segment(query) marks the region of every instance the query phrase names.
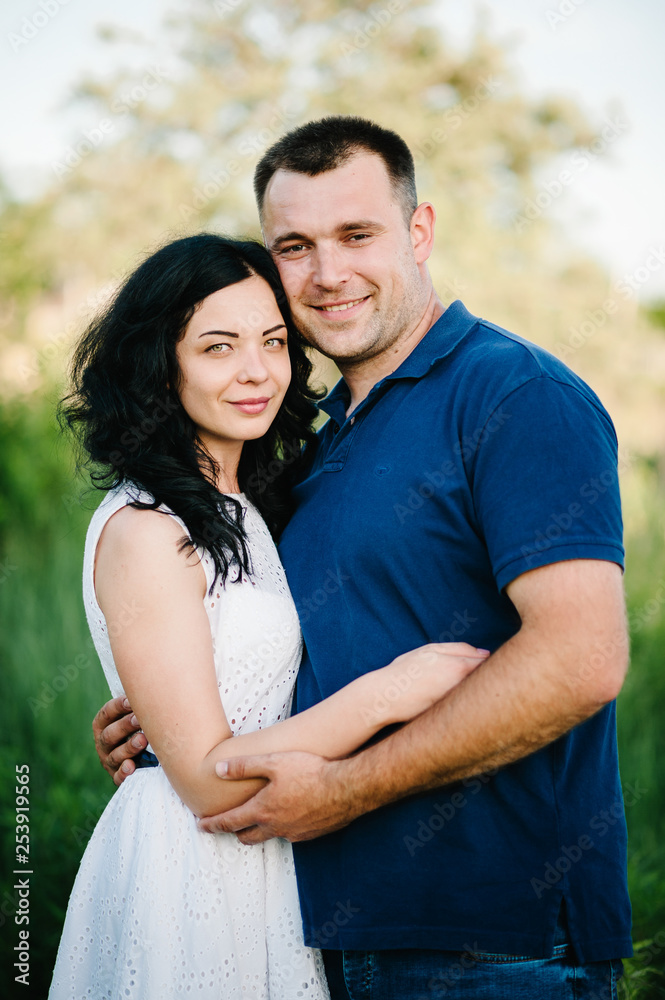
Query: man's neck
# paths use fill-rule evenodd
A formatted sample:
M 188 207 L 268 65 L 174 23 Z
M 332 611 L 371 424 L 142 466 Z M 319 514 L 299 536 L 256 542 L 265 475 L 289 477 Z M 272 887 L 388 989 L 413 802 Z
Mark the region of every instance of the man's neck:
M 348 417 L 366 397 L 374 386 L 385 377 L 395 371 L 412 352 L 438 319 L 444 314 L 445 307 L 433 289 L 425 310 L 420 320 L 410 333 L 388 349 L 377 356 L 355 364 L 339 364 L 338 366 L 350 391 L 350 403 L 346 413 Z

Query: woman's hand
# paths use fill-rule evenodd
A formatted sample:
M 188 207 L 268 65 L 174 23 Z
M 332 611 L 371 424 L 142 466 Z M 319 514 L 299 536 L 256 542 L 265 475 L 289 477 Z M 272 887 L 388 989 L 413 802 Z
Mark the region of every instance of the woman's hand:
M 489 657 L 489 651 L 476 648 L 466 643 L 431 643 L 399 656 L 384 668 L 375 671 L 371 674 L 377 696 L 368 710 L 380 719 L 385 718 L 384 725 L 408 721 L 425 711 L 438 701 Z

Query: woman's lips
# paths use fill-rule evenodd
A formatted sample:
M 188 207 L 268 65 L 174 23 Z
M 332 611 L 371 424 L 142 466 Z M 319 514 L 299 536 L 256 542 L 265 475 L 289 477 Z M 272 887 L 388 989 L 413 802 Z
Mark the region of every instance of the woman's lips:
M 270 401 L 270 397 L 262 397 L 258 398 L 253 398 L 235 401 L 230 401 L 233 406 L 243 412 L 249 414 L 255 414 L 262 413 L 266 408 Z

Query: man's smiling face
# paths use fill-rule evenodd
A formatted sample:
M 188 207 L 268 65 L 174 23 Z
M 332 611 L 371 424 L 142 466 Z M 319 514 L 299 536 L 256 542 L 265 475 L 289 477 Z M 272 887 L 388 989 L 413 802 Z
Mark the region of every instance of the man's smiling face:
M 266 186 L 262 220 L 265 243 L 277 264 L 295 322 L 310 343 L 343 366 L 374 358 L 409 335 L 421 317 L 428 295 L 416 257 L 412 235 L 404 217 L 404 208 L 381 157 L 371 153 L 359 152 L 334 169 L 315 176 L 279 169 Z

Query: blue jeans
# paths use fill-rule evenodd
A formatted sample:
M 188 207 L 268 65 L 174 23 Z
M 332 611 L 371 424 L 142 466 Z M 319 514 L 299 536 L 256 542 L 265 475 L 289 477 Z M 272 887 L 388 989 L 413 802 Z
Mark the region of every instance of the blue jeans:
M 558 925 L 553 956 L 547 959 L 475 952 L 454 952 L 438 950 L 324 951 L 323 955 L 332 1000 L 462 1000 L 593 1000 L 617 1000 L 617 980 L 623 972 L 620 960 L 577 965 L 574 961 L 565 929 Z

